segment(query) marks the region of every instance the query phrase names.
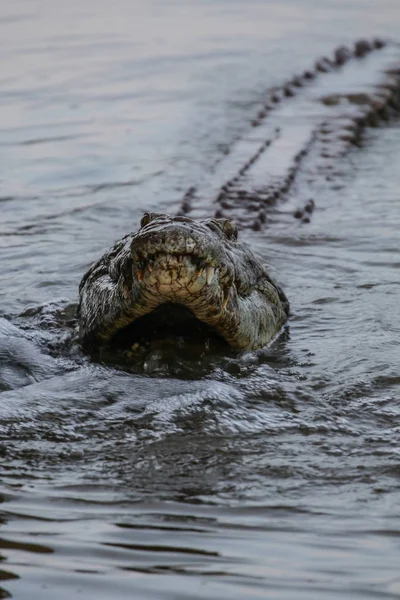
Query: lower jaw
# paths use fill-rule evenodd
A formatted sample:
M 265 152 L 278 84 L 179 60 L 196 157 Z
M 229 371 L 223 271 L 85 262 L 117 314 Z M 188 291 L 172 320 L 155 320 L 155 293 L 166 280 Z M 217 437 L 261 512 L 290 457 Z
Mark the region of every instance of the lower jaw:
M 184 342 L 198 343 L 208 345 L 214 342 L 220 346 L 230 347 L 226 341 L 217 333 L 216 329 L 200 320 L 195 315 L 190 309 L 177 303 L 168 302 L 159 306 L 149 313 L 137 319 L 116 333 L 110 342 L 109 346 L 124 348 L 151 343 L 157 340 L 166 340 Z

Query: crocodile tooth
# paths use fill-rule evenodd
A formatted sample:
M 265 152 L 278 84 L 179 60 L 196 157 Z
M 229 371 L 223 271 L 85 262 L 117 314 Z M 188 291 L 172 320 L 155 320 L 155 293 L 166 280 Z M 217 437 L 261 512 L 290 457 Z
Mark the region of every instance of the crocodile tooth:
M 204 268 L 199 268 L 198 272 L 197 273 L 198 277 L 201 277 L 202 276 L 204 272 Z
M 223 293 L 222 308 L 225 309 L 227 305 L 229 298 L 230 288 L 225 288 L 224 290 L 223 288 Z
M 206 279 L 207 285 L 210 285 L 214 276 L 215 270 L 215 268 L 211 266 L 207 266 L 206 269 Z

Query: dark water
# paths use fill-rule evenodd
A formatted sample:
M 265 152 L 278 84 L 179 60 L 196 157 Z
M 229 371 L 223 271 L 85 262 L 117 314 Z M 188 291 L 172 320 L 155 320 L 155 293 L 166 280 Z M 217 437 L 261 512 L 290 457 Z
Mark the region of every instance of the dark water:
M 301 224 L 278 212 L 269 230 L 246 238 L 267 263 L 291 299 L 293 316 L 286 332 L 271 348 L 239 357 L 204 357 L 192 366 L 191 377 L 137 375 L 88 362 L 80 353 L 52 361 L 25 386 L 0 394 L 0 596 L 20 599 L 181 598 L 365 599 L 400 598 L 400 352 L 399 348 L 400 186 L 400 126 L 397 122 L 367 132 L 363 145 L 337 164 L 335 189 L 323 186 L 310 224 Z M 167 2 L 59 3 L 5 1 L 0 6 L 0 34 L 3 46 L 0 73 L 0 312 L 45 350 L 55 340 L 54 317 L 57 307 L 76 301 L 79 278 L 90 263 L 117 238 L 136 226 L 143 209 L 175 210 L 186 187 L 200 179 L 220 156 L 222 147 L 246 130 L 267 88 L 280 82 L 335 46 L 363 35 L 398 36 L 400 11 L 397 1 L 308 2 Z M 1 355 L 0 374 L 7 381 L 7 357 Z M 48 303 L 39 315 L 32 314 L 41 303 Z M 65 327 L 55 336 L 61 345 Z

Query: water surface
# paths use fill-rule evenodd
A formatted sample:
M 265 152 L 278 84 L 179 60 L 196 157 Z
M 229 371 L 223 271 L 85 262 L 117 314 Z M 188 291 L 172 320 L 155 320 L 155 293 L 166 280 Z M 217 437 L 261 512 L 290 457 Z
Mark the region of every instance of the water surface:
M 310 224 L 289 219 L 282 204 L 265 233 L 242 233 L 291 298 L 293 315 L 288 328 L 273 347 L 239 357 L 206 357 L 193 364 L 190 377 L 153 373 L 152 377 L 91 363 L 79 354 L 61 359 L 35 382 L 0 394 L 0 561 L 1 597 L 49 599 L 92 598 L 214 598 L 331 599 L 400 598 L 400 454 L 400 364 L 398 311 L 400 250 L 398 196 L 400 173 L 399 122 L 368 131 L 363 144 L 337 165 L 335 188 L 323 186 Z M 116 239 L 135 227 L 144 209 L 175 211 L 186 188 L 204 177 L 233 140 L 246 131 L 267 90 L 310 65 L 316 57 L 360 36 L 399 34 L 400 12 L 396 1 L 262 2 L 219 1 L 78 3 L 56 6 L 48 1 L 5 2 L 0 7 L 0 33 L 4 48 L 0 76 L 0 212 L 0 313 L 23 328 L 44 351 L 53 339 L 54 312 L 64 301 L 75 302 L 81 273 Z M 50 303 L 35 317 L 35 306 Z

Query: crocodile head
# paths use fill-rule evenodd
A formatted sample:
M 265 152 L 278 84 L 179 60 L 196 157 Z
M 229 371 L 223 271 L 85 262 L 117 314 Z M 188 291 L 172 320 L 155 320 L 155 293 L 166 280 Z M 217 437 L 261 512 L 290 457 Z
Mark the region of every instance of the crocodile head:
M 123 334 L 128 334 L 131 342 L 140 341 L 151 333 L 179 332 L 185 334 L 194 329 L 216 334 L 236 349 L 258 348 L 268 343 L 278 332 L 288 316 L 289 304 L 283 292 L 248 248 L 237 240 L 237 227 L 228 219 L 212 219 L 196 222 L 186 217 L 172 217 L 164 214 L 146 213 L 142 219 L 139 231 L 126 236 L 89 269 L 80 285 L 79 317 L 81 338 L 84 343 L 96 345 L 116 340 Z

